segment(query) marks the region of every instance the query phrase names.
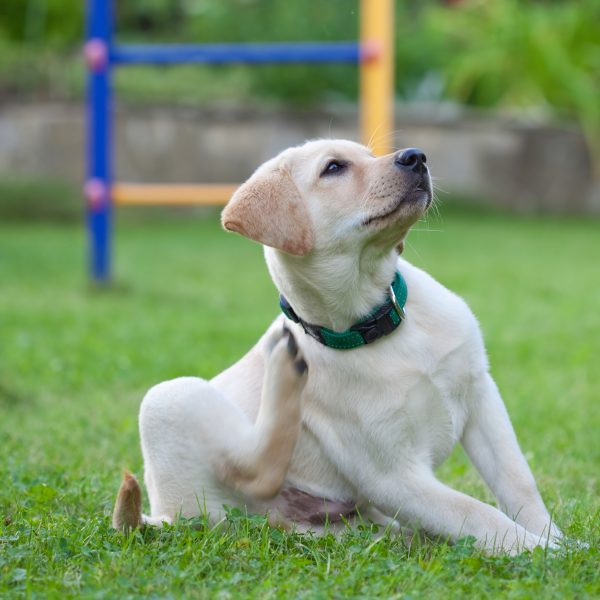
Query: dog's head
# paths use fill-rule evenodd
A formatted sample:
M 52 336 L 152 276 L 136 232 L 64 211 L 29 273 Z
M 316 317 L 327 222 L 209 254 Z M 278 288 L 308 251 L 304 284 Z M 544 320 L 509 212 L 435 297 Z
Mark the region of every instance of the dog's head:
M 416 149 L 408 149 L 377 158 L 364 146 L 345 140 L 319 140 L 286 150 L 260 167 L 235 193 L 223 211 L 222 222 L 225 229 L 236 232 L 270 247 L 298 256 L 320 251 L 335 252 L 372 244 L 391 247 L 401 243 L 411 225 L 426 211 L 432 199 L 431 183 L 424 153 Z

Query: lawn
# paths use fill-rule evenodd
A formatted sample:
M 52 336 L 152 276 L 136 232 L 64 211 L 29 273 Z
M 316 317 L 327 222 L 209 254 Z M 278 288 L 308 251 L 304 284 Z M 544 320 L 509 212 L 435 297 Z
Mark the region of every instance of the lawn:
M 417 225 L 405 255 L 466 298 L 481 321 L 495 375 L 543 495 L 567 536 L 589 543 L 589 550 L 570 543 L 554 555 L 538 551 L 513 558 L 488 558 L 472 548 L 468 539 L 454 547 L 423 541 L 407 549 L 398 539 L 375 538 L 368 527 L 348 532 L 342 540 L 285 534 L 269 528 L 262 519 L 231 512 L 227 528 L 213 531 L 197 521 L 125 536 L 110 529 L 111 507 L 123 466 L 142 474 L 136 421 L 138 404 L 145 390 L 155 382 L 187 373 L 210 377 L 244 354 L 278 311 L 276 292 L 268 277 L 259 246 L 220 230 L 215 213 L 202 218 L 120 219 L 116 242 L 116 285 L 110 290 L 92 289 L 85 280 L 84 233 L 77 225 L 15 222 L 0 225 L 0 597 L 188 597 L 211 598 L 266 597 L 515 597 L 600 597 L 600 499 L 600 368 L 600 221 L 515 217 L 443 208 L 443 219 Z M 439 472 L 443 481 L 486 500 L 492 499 L 459 448 Z

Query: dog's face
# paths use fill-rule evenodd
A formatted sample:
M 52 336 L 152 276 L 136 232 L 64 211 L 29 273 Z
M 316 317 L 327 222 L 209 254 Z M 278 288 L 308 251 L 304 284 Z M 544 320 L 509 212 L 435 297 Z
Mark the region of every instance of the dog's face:
M 391 247 L 401 242 L 410 227 L 427 209 L 432 199 L 431 182 L 424 155 L 414 148 L 377 158 L 364 146 L 345 140 L 323 140 L 309 142 L 300 147 L 290 148 L 261 166 L 236 192 L 222 213 L 223 226 L 264 244 L 294 255 L 301 256 L 320 251 L 334 252 L 376 244 Z

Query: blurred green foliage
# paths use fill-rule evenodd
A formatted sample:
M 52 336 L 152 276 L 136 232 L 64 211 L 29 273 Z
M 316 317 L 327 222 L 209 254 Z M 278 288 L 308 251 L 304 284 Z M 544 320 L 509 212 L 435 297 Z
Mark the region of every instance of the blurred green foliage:
M 456 2 L 397 0 L 396 34 L 397 52 L 396 97 L 406 102 L 450 101 L 482 108 L 521 109 L 577 120 L 593 140 L 600 132 L 600 34 L 600 0 L 466 0 Z M 351 40 L 358 35 L 358 0 L 304 0 L 298 3 L 275 0 L 131 0 L 115 2 L 118 39 L 124 41 L 226 42 L 230 41 Z M 118 74 L 116 82 L 120 96 L 138 101 L 197 103 L 222 99 L 272 101 L 307 105 L 330 100 L 355 100 L 358 89 L 356 71 L 352 66 L 296 66 L 235 67 L 132 68 Z M 79 97 L 83 90 L 84 75 L 78 55 L 84 28 L 84 0 L 2 0 L 0 15 L 0 94 L 54 97 Z
M 82 25 L 85 7 L 85 1 L 81 0 L 2 0 L 0 11 L 0 36 L 12 41 L 34 44 L 48 44 L 59 47 L 77 44 L 81 38 L 82 32 Z
M 454 12 L 451 21 L 439 10 L 428 11 L 425 26 L 432 38 L 443 39 L 448 59 L 442 58 L 437 67 L 442 75 L 444 96 L 465 104 L 484 107 L 529 108 L 554 112 L 563 117 L 576 118 L 593 139 L 600 133 L 600 0 L 590 0 L 543 2 L 538 1 L 506 0 L 492 2 L 473 0 Z

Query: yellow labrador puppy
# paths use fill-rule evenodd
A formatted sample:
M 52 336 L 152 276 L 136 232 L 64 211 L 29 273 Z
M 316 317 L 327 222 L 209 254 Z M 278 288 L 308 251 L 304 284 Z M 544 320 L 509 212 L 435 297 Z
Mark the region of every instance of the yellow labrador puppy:
M 289 149 L 260 167 L 236 192 L 221 215 L 224 227 L 265 245 L 267 267 L 279 291 L 282 313 L 245 357 L 210 381 L 190 377 L 164 382 L 151 389 L 142 402 L 139 422 L 151 516 L 142 515 L 140 488 L 132 475 L 125 475 L 112 519 L 116 528 L 170 522 L 179 515 L 189 517 L 206 512 L 213 522 L 223 517 L 223 504 L 269 514 L 272 522 L 302 530 L 334 529 L 359 516 L 393 526 L 408 525 L 451 540 L 473 535 L 481 549 L 514 553 L 540 545 L 555 546 L 561 536 L 544 505 L 489 370 L 479 325 L 464 301 L 397 255 L 408 230 L 427 210 L 433 196 L 425 154 L 414 148 L 377 158 L 365 147 L 349 141 L 324 140 Z M 433 473 L 459 440 L 499 502 L 498 509 L 442 484 Z

